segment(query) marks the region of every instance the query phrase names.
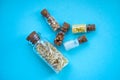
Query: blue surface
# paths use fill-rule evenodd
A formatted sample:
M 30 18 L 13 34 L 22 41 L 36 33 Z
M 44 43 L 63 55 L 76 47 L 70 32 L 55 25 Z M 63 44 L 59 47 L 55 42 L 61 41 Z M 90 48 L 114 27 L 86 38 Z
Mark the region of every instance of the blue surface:
M 118 0 L 62 0 L 10 0 L 0 0 L 0 80 L 120 80 L 120 25 L 119 27 L 120 19 L 120 1 Z M 57 48 L 69 59 L 69 65 L 64 68 L 59 74 L 57 74 L 53 71 L 35 54 L 34 53 L 32 47 L 27 43 L 26 38 L 29 33 L 34 30 L 39 32 L 43 35 L 52 43 L 56 33 L 53 32 L 49 27 L 42 16 L 41 17 L 40 12 L 43 8 L 47 8 L 49 12 L 53 15 L 58 22 L 62 25 L 64 21 L 65 21 L 71 24 L 92 23 L 96 24 L 96 30 L 97 31 L 86 34 L 87 38 L 88 38 L 88 42 L 83 44 L 76 48 L 69 51 L 65 51 L 63 47 L 63 46 Z M 65 41 L 76 38 L 81 35 L 80 34 L 76 35 L 71 34 L 70 30 L 66 35 L 64 42 Z

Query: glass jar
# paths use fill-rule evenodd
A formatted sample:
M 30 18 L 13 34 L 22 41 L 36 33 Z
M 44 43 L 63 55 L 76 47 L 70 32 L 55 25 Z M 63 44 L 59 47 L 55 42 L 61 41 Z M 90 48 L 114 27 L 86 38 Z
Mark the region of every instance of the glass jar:
M 70 40 L 68 41 L 63 44 L 66 50 L 69 50 L 78 46 L 82 43 L 86 42 L 87 40 L 88 39 L 84 36 L 82 36 L 76 39 L 72 40 Z
M 56 20 L 55 21 L 54 17 L 52 17 L 46 9 L 43 9 L 41 12 L 41 13 L 47 20 L 47 22 L 55 32 L 56 31 L 60 28 L 60 26 Z
M 42 37 L 38 35 L 38 32 L 37 34 L 34 30 L 27 38 L 27 40 L 31 42 L 34 48 L 34 49 L 37 53 L 50 67 L 57 73 L 63 69 L 68 63 L 68 59 L 62 55 L 62 53 L 55 48 L 52 44 L 45 39 L 44 38 L 40 38 Z
M 69 29 L 70 28 L 70 24 L 69 24 L 65 22 L 64 23 L 60 30 L 57 34 L 55 40 L 54 38 L 54 43 L 58 46 L 60 46 L 62 44 L 65 34 Z
M 72 25 L 72 33 L 84 33 L 92 31 L 95 31 L 95 24 L 74 24 L 76 25 Z

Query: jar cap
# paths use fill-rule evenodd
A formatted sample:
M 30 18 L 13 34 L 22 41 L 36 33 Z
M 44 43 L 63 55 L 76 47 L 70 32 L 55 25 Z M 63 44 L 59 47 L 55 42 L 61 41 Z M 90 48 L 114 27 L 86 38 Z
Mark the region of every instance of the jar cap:
M 85 35 L 78 38 L 79 43 L 82 43 L 87 42 L 87 39 Z
M 47 9 L 43 9 L 41 12 L 42 15 L 47 18 L 50 16 L 49 11 L 48 13 Z
M 95 31 L 95 24 L 87 24 L 87 31 Z
M 34 31 L 33 32 L 32 31 L 26 39 L 29 41 L 33 44 L 35 44 L 40 38 L 38 34 Z
M 66 22 L 64 22 L 63 27 L 62 26 L 61 31 L 66 32 L 67 32 L 70 27 L 70 26 L 71 25 Z

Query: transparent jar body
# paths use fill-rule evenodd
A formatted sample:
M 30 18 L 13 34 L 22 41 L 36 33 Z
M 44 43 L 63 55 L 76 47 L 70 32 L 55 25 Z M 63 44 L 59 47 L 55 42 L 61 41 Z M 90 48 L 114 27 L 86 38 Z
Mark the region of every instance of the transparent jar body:
M 37 41 L 38 42 L 34 45 L 34 49 L 37 53 L 50 67 L 57 73 L 61 71 L 68 63 L 68 62 L 67 58 L 63 56 L 61 52 L 56 49 L 53 45 L 46 40 L 41 40 Z
M 58 30 L 60 27 L 60 26 L 52 16 L 49 16 L 47 19 L 48 24 L 49 24 L 54 31 Z
M 79 46 L 79 43 L 78 39 L 74 39 L 76 40 L 71 40 L 66 42 L 63 44 L 66 50 L 69 50 L 78 46 Z
M 72 25 L 72 33 L 86 33 L 87 31 L 87 29 L 86 24 L 75 24 L 77 25 Z

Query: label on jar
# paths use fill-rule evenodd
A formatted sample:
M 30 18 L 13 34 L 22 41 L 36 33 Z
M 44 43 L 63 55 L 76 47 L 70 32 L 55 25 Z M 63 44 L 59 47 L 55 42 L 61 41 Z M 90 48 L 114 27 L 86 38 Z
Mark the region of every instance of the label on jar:
M 83 33 L 87 31 L 86 28 L 86 24 L 75 24 L 77 25 L 72 25 L 72 33 Z
M 79 43 L 77 39 L 75 40 L 71 40 L 67 42 L 64 43 L 64 46 L 66 50 L 69 50 L 75 47 L 79 46 Z

